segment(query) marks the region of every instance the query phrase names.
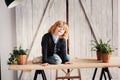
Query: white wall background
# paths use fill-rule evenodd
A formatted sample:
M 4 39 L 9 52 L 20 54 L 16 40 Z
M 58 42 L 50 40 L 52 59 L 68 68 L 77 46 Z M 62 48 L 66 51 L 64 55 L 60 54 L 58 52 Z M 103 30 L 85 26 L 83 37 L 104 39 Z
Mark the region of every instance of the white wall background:
M 66 6 L 66 0 L 49 0 L 50 1 L 50 5 L 48 5 L 46 13 L 43 15 L 45 15 L 39 29 L 37 29 L 39 21 L 42 19 L 42 15 L 48 0 L 24 0 L 26 1 L 21 5 L 19 5 L 16 9 L 16 30 L 17 46 L 21 45 L 24 49 L 25 48 L 29 49 L 29 47 L 31 44 L 31 42 L 33 39 L 34 34 L 36 30 L 39 30 L 39 32 L 36 39 L 31 52 L 30 53 L 29 60 L 35 57 L 36 56 L 41 54 L 41 48 L 40 44 L 42 36 L 48 29 L 52 23 L 53 24 L 56 20 L 67 20 L 67 16 L 66 13 L 68 13 L 68 21 L 70 34 L 69 35 L 69 50 L 71 58 L 77 57 L 80 58 L 88 56 L 86 57 L 92 57 L 97 55 L 93 54 L 96 52 L 91 52 L 91 40 L 93 40 L 93 34 L 91 30 L 82 8 L 82 6 L 79 2 L 79 0 L 68 0 L 69 6 Z M 88 14 L 89 14 L 94 25 L 98 30 L 95 34 L 98 33 L 100 34 L 102 39 L 104 40 L 108 40 L 111 39 L 111 46 L 112 44 L 115 48 L 118 47 L 118 24 L 117 20 L 118 16 L 118 9 L 117 3 L 118 5 L 118 0 L 80 0 L 81 2 L 85 1 L 86 5 L 86 8 L 84 9 L 88 9 L 87 15 Z M 81 69 L 82 80 L 87 80 L 92 78 L 93 72 L 95 70 L 91 69 Z M 44 72 L 46 72 L 46 75 L 49 80 L 55 80 L 55 72 L 51 71 L 53 70 L 49 70 Z M 34 78 L 31 76 L 35 74 L 26 73 L 22 75 L 22 80 L 31 80 Z M 120 80 L 118 77 L 118 70 L 114 68 L 110 70 L 112 74 L 115 74 L 112 76 L 114 80 Z M 116 50 L 114 55 L 118 55 L 117 50 Z M 100 70 L 98 73 L 98 77 L 99 76 Z M 60 73 L 60 75 L 63 75 L 63 73 Z M 76 72 L 72 73 L 75 74 L 76 74 Z M 68 7 L 68 11 L 66 10 Z
M 118 48 L 118 52 L 120 53 L 120 0 L 118 0 L 118 45 L 119 43 Z M 118 55 L 120 56 L 120 54 Z M 120 73 L 120 70 L 119 71 Z M 119 77 L 120 79 L 120 76 Z
M 0 80 L 17 80 L 17 73 L 16 71 L 12 71 L 8 70 L 7 60 L 9 56 L 9 54 L 12 50 L 16 43 L 16 39 L 15 35 L 16 37 L 15 33 L 16 35 L 15 30 L 15 9 L 8 9 L 5 4 L 4 1 L 5 0 L 0 0 L 0 48 L 1 64 L 1 74 L 2 78 Z
M 7 61 L 7 60 L 9 56 L 10 51 L 12 51 L 12 49 L 16 44 L 15 25 L 16 21 L 15 23 L 15 11 L 14 7 L 13 9 L 8 9 L 5 4 L 4 1 L 5 0 L 0 0 L 0 48 L 1 64 L 1 68 L 2 72 L 1 70 L 2 79 L 0 80 L 17 80 L 17 75 L 16 77 L 17 73 L 13 71 L 9 71 L 8 68 L 7 63 L 6 65 Z M 118 24 L 119 28 L 119 33 L 118 31 L 119 35 L 119 39 L 118 37 L 119 41 L 119 45 L 120 43 L 120 0 L 118 0 L 118 9 L 119 9 L 118 13 L 119 21 L 118 19 L 119 26 Z M 120 53 L 120 49 L 118 49 L 119 51 Z M 120 48 L 120 45 L 119 46 Z

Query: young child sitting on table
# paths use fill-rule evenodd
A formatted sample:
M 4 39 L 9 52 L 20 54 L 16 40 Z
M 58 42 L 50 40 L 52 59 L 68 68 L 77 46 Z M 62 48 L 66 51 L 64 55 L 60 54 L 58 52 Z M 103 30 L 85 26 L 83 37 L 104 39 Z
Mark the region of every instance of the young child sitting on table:
M 40 65 L 45 66 L 47 66 L 49 64 L 59 64 L 63 63 L 66 64 L 70 64 L 70 58 L 68 54 L 67 55 L 66 46 L 66 41 L 68 38 L 68 26 L 65 22 L 61 21 L 56 21 L 58 22 L 54 22 L 56 23 L 52 25 L 48 31 L 48 33 L 44 34 L 44 37 L 43 35 L 41 44 L 42 48 L 42 64 Z

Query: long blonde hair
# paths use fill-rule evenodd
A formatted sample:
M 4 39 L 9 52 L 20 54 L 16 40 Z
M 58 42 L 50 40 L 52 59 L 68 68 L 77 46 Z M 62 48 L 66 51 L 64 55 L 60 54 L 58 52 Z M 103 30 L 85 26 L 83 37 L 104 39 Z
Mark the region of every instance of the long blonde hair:
M 59 26 L 63 27 L 65 31 L 63 35 L 59 37 L 66 39 L 68 39 L 68 25 L 63 21 L 58 21 L 56 22 L 49 28 L 48 32 L 50 33 L 54 33 L 56 28 Z

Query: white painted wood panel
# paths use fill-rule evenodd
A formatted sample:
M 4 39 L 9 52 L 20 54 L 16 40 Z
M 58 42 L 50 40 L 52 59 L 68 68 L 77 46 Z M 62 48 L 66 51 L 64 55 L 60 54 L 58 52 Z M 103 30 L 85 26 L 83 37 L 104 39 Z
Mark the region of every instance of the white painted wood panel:
M 21 46 L 25 48 L 29 48 L 33 39 L 34 36 L 39 26 L 40 26 L 38 33 L 31 51 L 29 59 L 32 60 L 34 57 L 42 55 L 41 54 L 41 39 L 42 37 L 47 31 L 53 23 L 57 21 L 57 20 L 61 20 L 66 21 L 66 0 L 26 0 L 24 3 L 16 8 L 16 18 L 17 46 L 21 45 Z M 93 34 L 91 30 L 86 17 L 84 13 L 80 3 L 79 0 L 68 0 L 69 6 L 68 5 L 69 12 L 68 16 L 69 32 L 69 50 L 71 58 L 80 57 L 78 58 L 87 57 L 85 56 L 90 57 L 96 56 L 94 51 L 91 52 L 91 40 L 94 40 Z M 103 40 L 107 40 L 111 39 L 111 44 L 112 44 L 116 47 L 118 47 L 117 41 L 118 43 L 118 37 L 117 39 L 118 34 L 117 15 L 117 0 L 83 0 L 86 2 L 86 6 L 85 10 L 87 8 L 89 15 L 90 18 L 93 23 L 92 23 L 98 31 L 98 33 L 96 33 L 101 35 Z M 91 78 L 92 78 L 93 72 L 94 69 L 81 69 L 81 73 L 82 77 L 83 80 L 87 80 Z M 48 79 L 49 80 L 55 80 L 55 71 L 51 70 L 46 70 L 45 72 Z M 25 79 L 31 80 L 33 80 L 32 79 L 34 75 L 34 71 L 31 73 L 26 72 L 22 78 L 22 80 L 27 80 Z M 113 75 L 114 80 L 119 80 L 118 73 L 115 72 L 119 70 L 117 69 L 111 69 L 111 71 L 116 75 Z M 39 24 L 45 9 L 46 8 L 46 10 L 45 14 L 42 21 L 41 20 L 41 24 Z M 100 74 L 100 68 L 97 74 L 97 78 Z M 50 1 L 49 4 L 47 8 L 46 7 L 48 1 Z M 113 55 L 118 55 L 117 52 L 118 51 L 113 52 L 116 53 Z M 60 71 L 60 75 L 63 75 L 62 71 L 61 73 Z M 39 79 L 41 79 L 41 76 L 39 76 Z M 72 73 L 75 74 L 76 74 L 76 72 Z
M 48 7 L 46 8 L 45 4 L 46 5 L 48 1 L 48 0 L 41 1 L 37 0 L 33 1 L 34 0 L 28 0 L 22 5 L 21 6 L 21 7 L 17 9 L 19 13 L 20 12 L 23 14 L 18 14 L 18 16 L 20 15 L 23 17 L 19 17 L 16 19 L 20 20 L 20 18 L 22 19 L 20 24 L 21 27 L 16 26 L 18 27 L 17 31 L 23 31 L 22 34 L 20 33 L 17 34 L 21 37 L 18 37 L 19 42 L 17 41 L 19 46 L 20 42 L 23 48 L 24 47 L 29 49 L 31 45 L 31 43 L 35 34 L 35 33 L 40 25 L 40 28 L 32 49 L 29 56 L 29 60 L 32 60 L 34 57 L 42 55 L 41 54 L 41 39 L 44 34 L 45 33 L 46 33 L 51 26 L 52 25 L 58 20 L 62 20 L 65 21 L 66 19 L 66 4 L 64 0 L 50 0 L 49 3 Z M 55 76 L 55 73 L 53 71 L 49 70 L 47 71 L 46 69 L 45 73 L 46 71 L 46 76 L 49 76 L 46 78 L 53 80 L 54 80 Z M 29 80 L 33 78 L 33 75 L 32 77 L 30 76 L 26 76 L 29 74 L 24 72 L 24 77 L 23 75 L 22 80 L 24 80 L 29 79 Z M 46 9 L 46 11 L 42 21 L 41 20 L 41 24 L 39 24 L 42 17 L 42 15 L 44 11 L 45 7 Z M 22 8 L 22 12 L 21 10 Z M 32 73 L 34 73 L 33 71 Z M 54 77 L 51 77 L 52 76 Z
M 73 15 L 75 15 L 75 10 L 74 12 L 75 7 L 74 3 L 75 5 L 75 1 L 71 0 L 69 2 L 69 23 L 68 21 L 69 25 L 69 45 L 70 43 L 69 47 L 70 49 L 69 50 L 71 58 L 74 58 L 75 56 L 75 46 L 74 48 L 75 40 L 75 35 L 74 37 L 75 27 L 74 29 L 75 24 L 74 20 L 75 20 Z M 72 5 L 72 6 L 71 7 L 71 5 Z
M 90 42 L 91 38 L 91 31 L 87 21 L 85 17 L 85 15 L 83 11 L 79 2 L 79 0 L 74 0 L 76 1 L 71 0 L 70 2 L 69 9 L 69 14 L 70 12 L 69 18 L 70 32 L 71 30 L 70 35 L 74 35 L 72 36 L 70 36 L 70 47 L 71 52 L 70 50 L 71 53 L 72 51 L 71 55 L 75 54 L 74 58 L 75 57 L 79 57 L 81 58 L 86 56 L 90 56 L 91 54 L 90 48 L 91 48 Z M 82 72 L 81 76 L 82 74 L 82 79 L 85 80 L 86 76 L 85 77 L 86 72 L 88 74 L 90 72 L 90 68 L 89 70 L 85 69 L 81 69 L 81 74 Z M 89 12 L 91 8 L 90 7 L 92 6 L 88 5 L 89 7 L 88 6 L 89 10 L 88 8 Z M 90 3 L 88 2 L 88 4 L 92 4 Z M 74 31 L 72 30 L 73 28 L 74 30 Z M 75 48 L 71 48 L 71 47 L 73 47 Z M 74 41 L 74 45 L 73 43 Z M 87 76 L 88 78 L 88 75 Z
M 112 45 L 116 48 L 118 48 L 118 44 L 119 46 L 118 41 L 118 37 L 114 37 L 117 36 L 118 36 L 118 31 L 119 33 L 118 27 L 119 29 L 118 22 L 118 7 L 119 9 L 118 4 L 118 0 L 114 0 L 116 1 L 113 0 L 113 5 L 112 8 L 113 6 L 112 12 L 113 16 L 112 21 L 113 30 L 112 28 L 113 34 L 113 41 Z M 114 53 L 114 55 L 119 55 L 120 53 L 119 54 L 117 49 Z

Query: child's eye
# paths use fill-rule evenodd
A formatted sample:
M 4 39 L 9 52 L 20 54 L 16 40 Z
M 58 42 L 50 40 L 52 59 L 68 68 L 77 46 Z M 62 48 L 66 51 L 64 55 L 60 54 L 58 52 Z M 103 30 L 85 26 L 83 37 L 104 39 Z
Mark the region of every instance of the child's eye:
M 60 28 L 62 28 L 62 26 L 57 26 Z

